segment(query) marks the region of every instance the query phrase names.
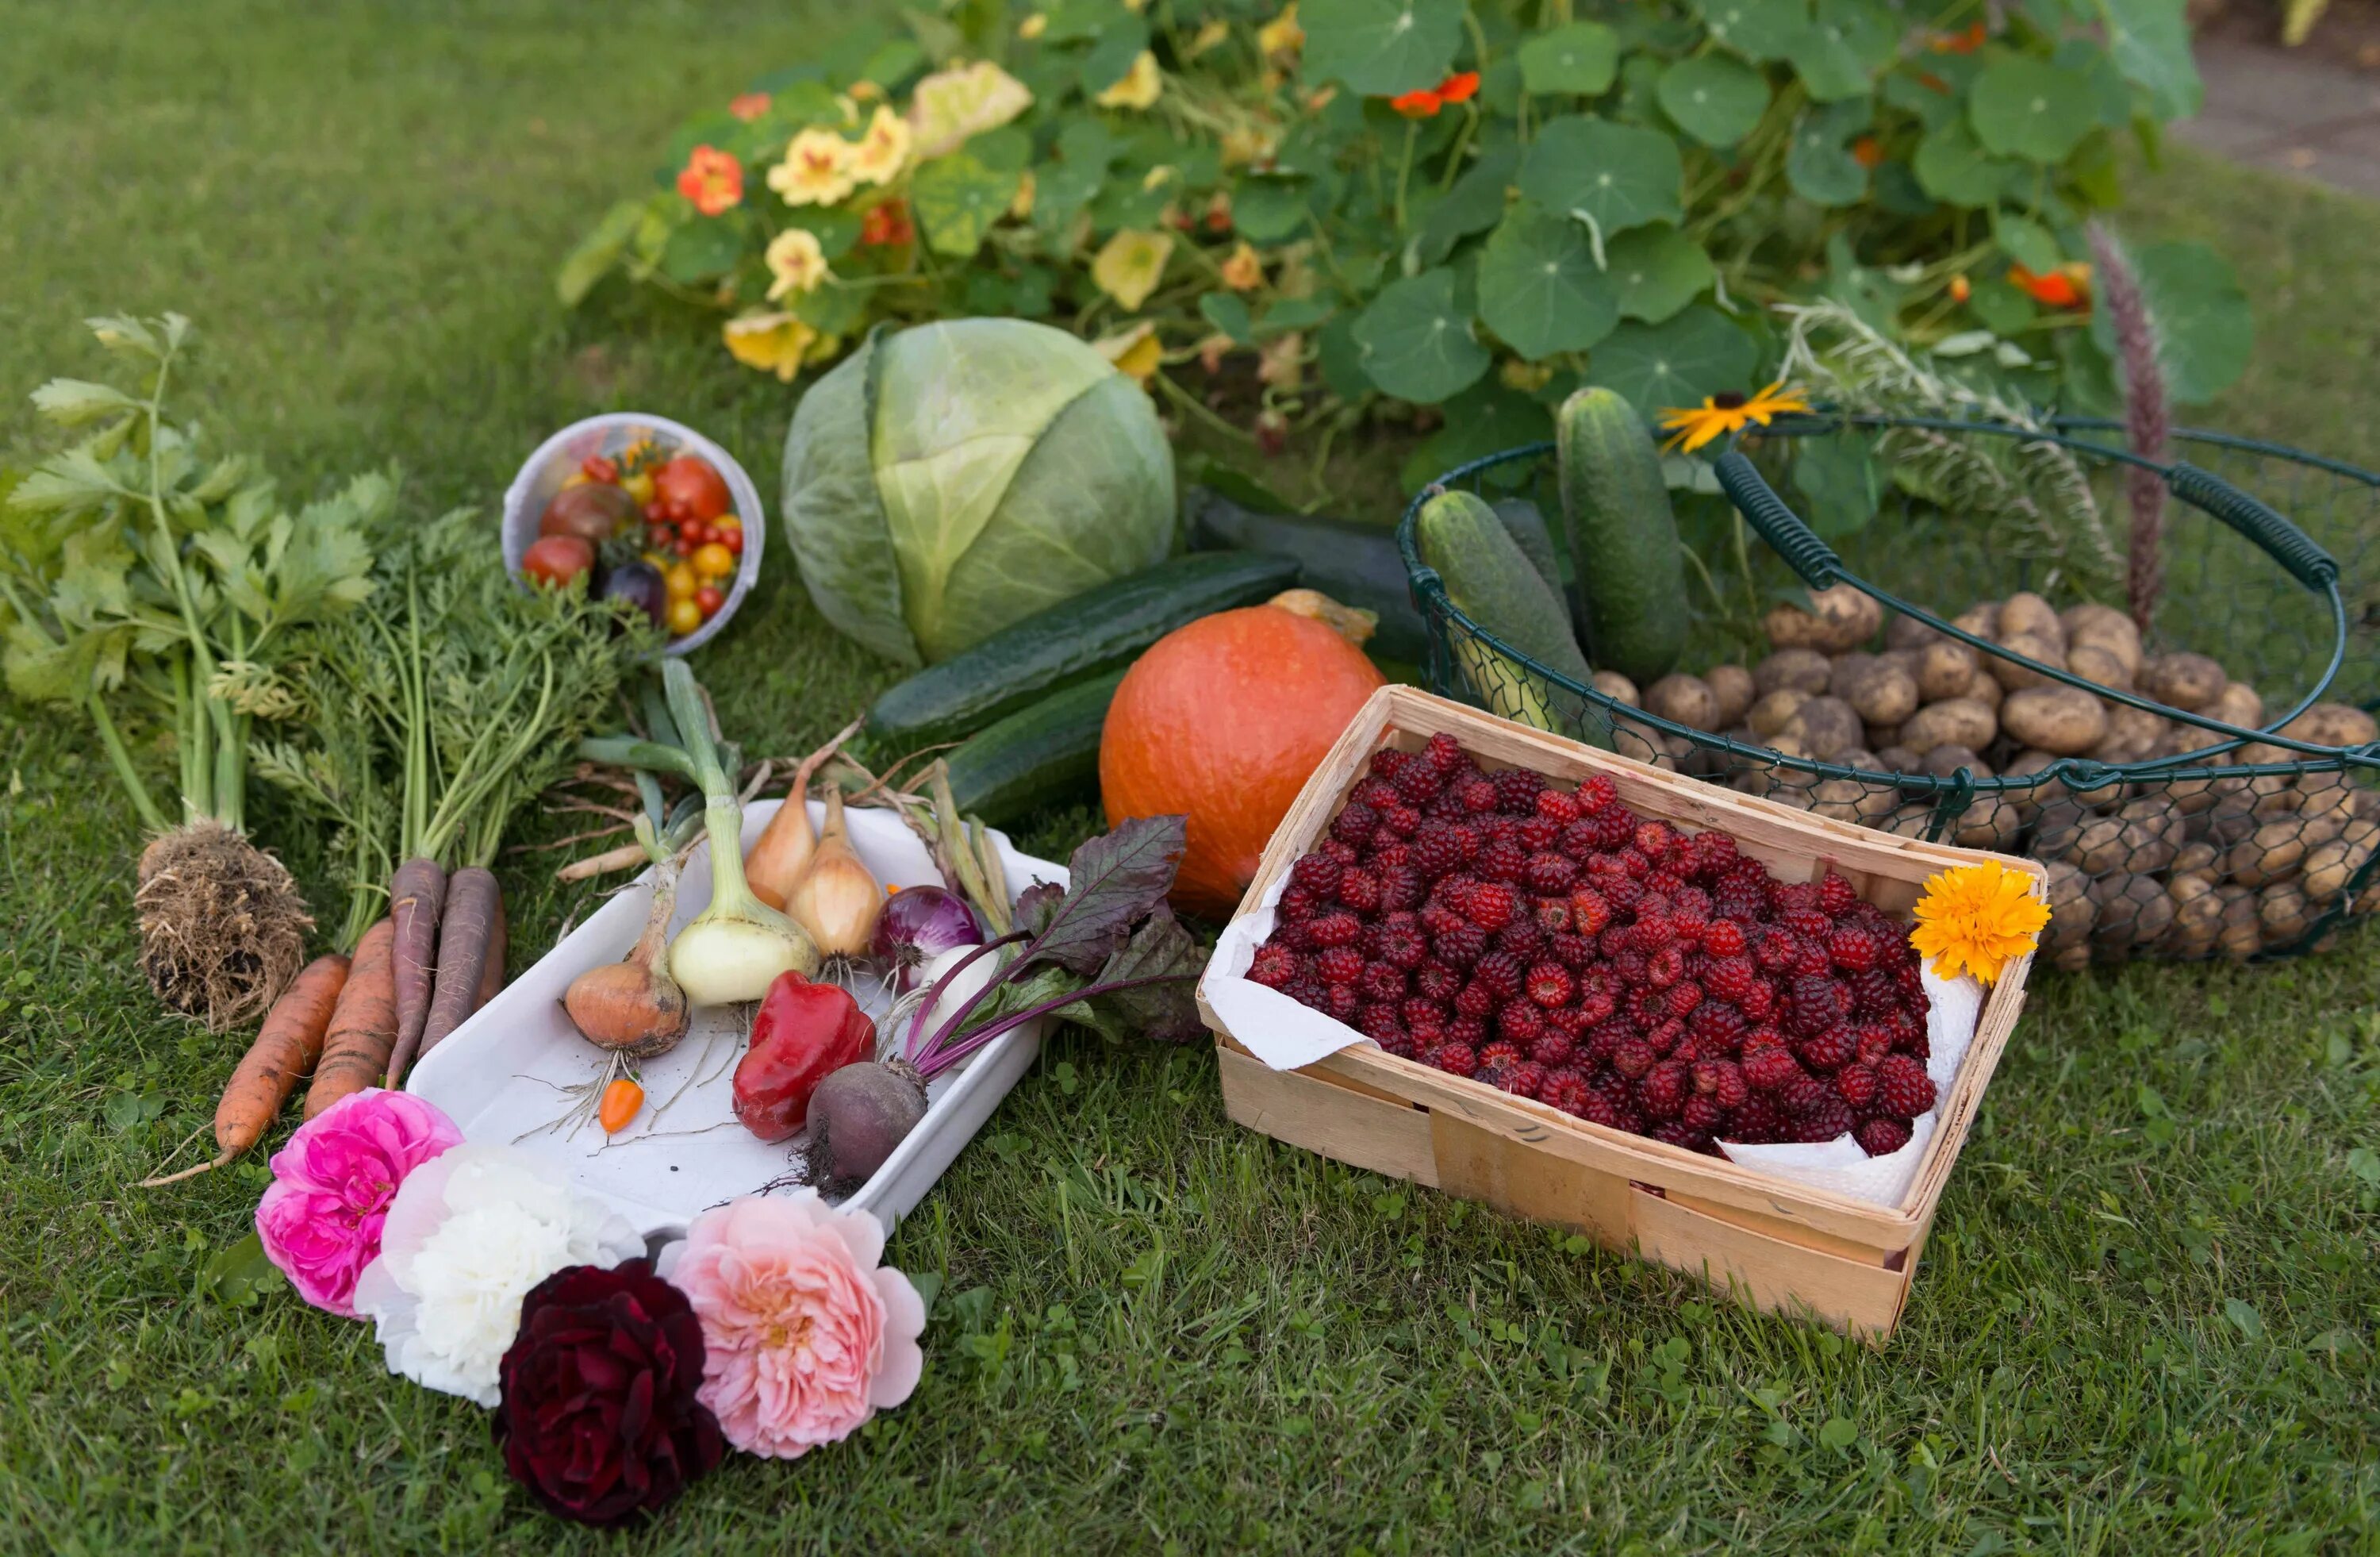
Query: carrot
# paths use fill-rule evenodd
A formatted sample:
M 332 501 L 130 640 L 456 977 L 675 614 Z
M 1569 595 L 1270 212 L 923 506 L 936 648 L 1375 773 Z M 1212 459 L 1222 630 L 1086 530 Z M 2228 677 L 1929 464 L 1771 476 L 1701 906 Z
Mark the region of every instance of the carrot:
M 438 930 L 438 961 L 434 989 L 419 1040 L 419 1051 L 426 1053 L 470 1016 L 483 980 L 495 922 L 500 911 L 501 891 L 493 873 L 481 866 L 461 867 L 447 879 L 443 917 Z M 391 1060 L 387 1085 L 397 1087 L 414 1052 L 402 1035 Z
M 396 1033 L 393 959 L 394 920 L 383 918 L 374 923 L 358 942 L 346 982 L 338 998 L 304 1108 L 304 1117 L 310 1121 L 342 1098 L 374 1085 L 384 1073 Z
M 220 1155 L 191 1168 L 141 1181 L 145 1188 L 173 1183 L 225 1164 L 257 1143 L 299 1079 L 315 1067 L 336 1003 L 348 979 L 349 958 L 330 953 L 309 964 L 270 1009 L 258 1036 L 236 1068 L 220 1101 L 213 1125 Z
M 486 1005 L 505 985 L 505 959 L 508 947 L 508 924 L 500 893 L 495 900 L 492 929 L 489 938 L 486 964 L 472 1008 L 474 1012 Z
M 433 858 L 417 856 L 398 866 L 390 877 L 390 918 L 394 927 L 393 973 L 395 1013 L 395 1071 L 399 1074 L 419 1048 L 431 1000 L 431 983 L 437 959 L 436 943 L 447 885 L 447 875 Z

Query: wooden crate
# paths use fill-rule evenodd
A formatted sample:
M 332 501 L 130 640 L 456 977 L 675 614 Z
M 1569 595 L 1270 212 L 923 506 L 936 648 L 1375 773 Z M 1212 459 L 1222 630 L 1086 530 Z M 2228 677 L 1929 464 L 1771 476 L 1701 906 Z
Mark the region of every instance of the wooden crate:
M 1748 1167 L 1584 1121 L 1548 1106 L 1359 1044 L 1296 1071 L 1271 1071 L 1239 1044 L 1202 997 L 1200 1009 L 1217 1036 L 1223 1097 L 1231 1118 L 1250 1128 L 1359 1167 L 1478 1199 L 1512 1214 L 1577 1228 L 1605 1244 L 1696 1274 L 1762 1309 L 1804 1314 L 1877 1344 L 1890 1334 L 1904 1304 L 1944 1185 L 2023 1002 L 2030 955 L 2010 967 L 1991 991 L 1912 1187 L 1898 1207 L 1789 1183 Z M 1882 908 L 1905 915 L 1933 872 L 1997 857 L 1873 832 L 1633 761 L 1404 687 L 1378 691 L 1337 741 L 1274 834 L 1238 913 L 1249 914 L 1281 874 L 1319 838 L 1380 745 L 1416 749 L 1431 734 L 1449 732 L 1487 768 L 1526 767 L 1567 785 L 1606 772 L 1630 808 L 1692 831 L 1718 826 L 1783 881 L 1805 881 L 1835 869 Z M 2043 882 L 2037 863 L 2002 859 Z

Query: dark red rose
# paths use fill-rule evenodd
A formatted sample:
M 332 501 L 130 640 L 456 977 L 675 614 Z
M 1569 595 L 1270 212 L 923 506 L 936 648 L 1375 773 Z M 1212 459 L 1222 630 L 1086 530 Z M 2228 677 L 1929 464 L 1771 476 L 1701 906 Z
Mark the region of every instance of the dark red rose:
M 501 1398 L 492 1428 L 505 1454 L 507 1471 L 552 1512 L 590 1526 L 616 1526 L 660 1508 L 721 1461 L 725 1447 L 716 1418 L 696 1397 L 703 1378 L 704 1346 L 699 1323 L 683 1293 L 653 1274 L 649 1261 L 637 1259 L 610 1271 L 582 1265 L 559 1271 L 526 1295 L 518 1333 L 500 1366 Z

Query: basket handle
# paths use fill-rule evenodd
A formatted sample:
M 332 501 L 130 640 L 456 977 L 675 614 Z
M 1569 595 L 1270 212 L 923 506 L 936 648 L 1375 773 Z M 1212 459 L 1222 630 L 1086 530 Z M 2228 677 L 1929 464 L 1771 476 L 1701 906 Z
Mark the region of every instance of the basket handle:
M 2323 590 L 2337 583 L 2340 570 L 2336 560 L 2285 516 L 2212 473 L 2184 462 L 2176 462 L 2166 475 L 2168 487 L 2177 497 L 2221 521 L 2266 552 L 2310 590 Z
M 1841 575 L 1840 558 L 1792 511 L 1743 454 L 1731 450 L 1717 458 L 1714 469 L 1718 484 L 1762 538 L 1812 589 L 1824 589 L 1835 583 Z

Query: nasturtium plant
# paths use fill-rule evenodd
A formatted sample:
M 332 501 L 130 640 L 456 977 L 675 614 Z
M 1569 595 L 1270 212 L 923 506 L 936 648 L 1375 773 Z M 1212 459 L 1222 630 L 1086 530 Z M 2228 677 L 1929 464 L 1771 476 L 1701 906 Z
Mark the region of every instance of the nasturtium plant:
M 614 272 L 723 312 L 723 340 L 740 361 L 795 381 L 842 358 L 875 326 L 998 312 L 1062 323 L 1180 411 L 1270 447 L 1386 411 L 1429 432 L 1415 462 L 1548 428 L 1551 406 L 1582 383 L 1609 384 L 1649 414 L 1764 383 L 1780 367 L 1779 306 L 1838 302 L 1900 351 L 2009 404 L 2103 409 L 2116 380 L 2092 298 L 2083 223 L 2116 201 L 2125 138 L 2155 152 L 2162 122 L 2195 111 L 2200 91 L 2179 0 L 952 0 L 908 15 L 905 35 L 862 34 L 688 122 L 654 189 L 606 213 L 556 277 L 573 303 Z M 2200 402 L 2237 377 L 2247 347 L 2248 310 L 2229 270 L 2204 247 L 2168 244 L 2141 256 L 2177 401 Z M 1837 518 L 1859 509 L 1871 473 L 1812 462 L 1803 494 Z M 809 231 L 824 267 L 782 234 Z

